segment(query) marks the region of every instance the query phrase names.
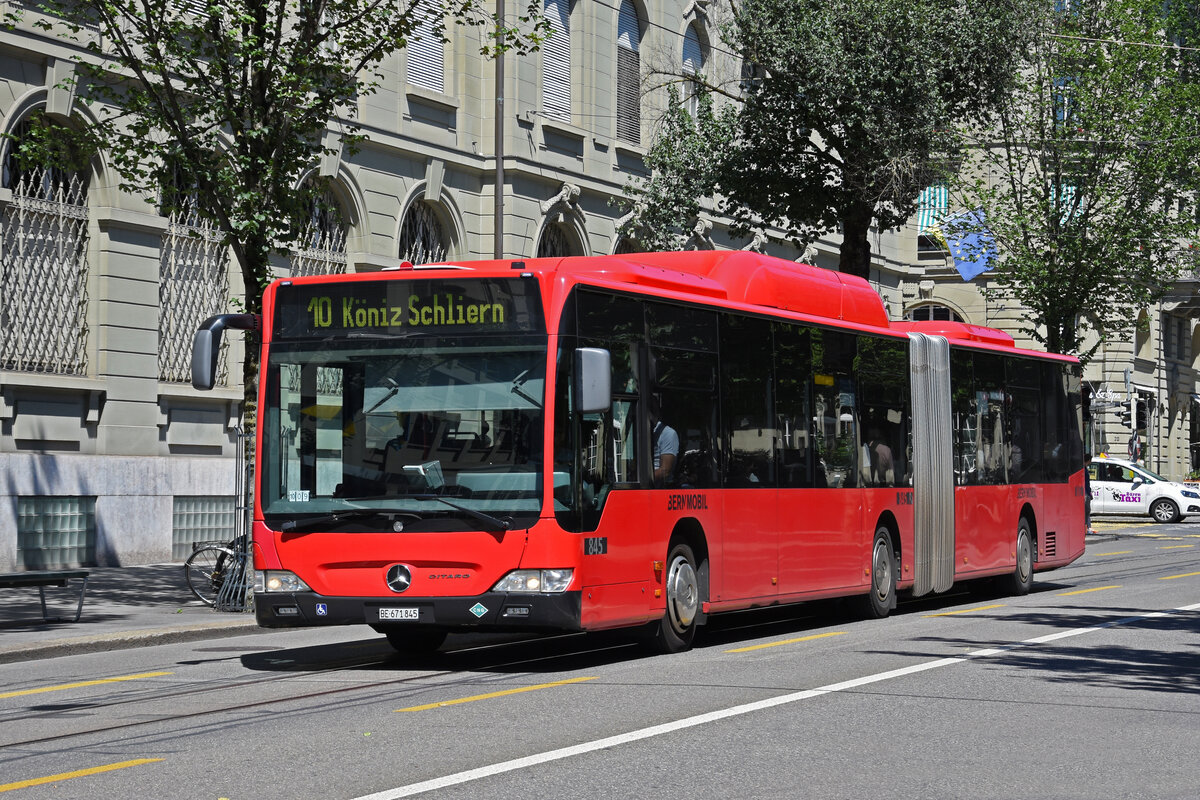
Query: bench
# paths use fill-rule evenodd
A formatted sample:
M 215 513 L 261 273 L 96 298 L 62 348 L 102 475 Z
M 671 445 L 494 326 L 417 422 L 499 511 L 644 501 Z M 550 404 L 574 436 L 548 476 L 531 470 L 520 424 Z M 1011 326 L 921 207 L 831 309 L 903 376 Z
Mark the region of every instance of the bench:
M 10 573 L 0 573 L 0 588 L 14 588 L 30 586 L 38 586 L 43 620 L 47 622 L 65 620 L 65 618 L 49 618 L 47 613 L 44 589 L 48 586 L 66 588 L 71 579 L 81 579 L 75 616 L 72 622 L 78 622 L 80 618 L 89 575 L 89 571 L 85 569 L 62 569 L 58 570 L 39 570 Z

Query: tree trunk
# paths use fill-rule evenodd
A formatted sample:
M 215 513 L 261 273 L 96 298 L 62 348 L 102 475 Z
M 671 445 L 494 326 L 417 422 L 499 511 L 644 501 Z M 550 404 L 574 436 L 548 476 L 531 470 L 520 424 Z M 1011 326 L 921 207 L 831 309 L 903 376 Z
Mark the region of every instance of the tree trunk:
M 869 204 L 859 203 L 848 208 L 842 220 L 843 226 L 843 240 L 840 251 L 839 272 L 868 279 L 870 274 L 871 252 L 868 236 L 873 215 L 873 209 Z

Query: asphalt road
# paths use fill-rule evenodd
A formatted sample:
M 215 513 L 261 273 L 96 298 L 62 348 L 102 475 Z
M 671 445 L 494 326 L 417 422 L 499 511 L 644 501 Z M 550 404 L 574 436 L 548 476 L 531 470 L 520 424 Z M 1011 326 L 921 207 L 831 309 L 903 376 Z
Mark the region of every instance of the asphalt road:
M 1106 526 L 1083 558 L 1064 570 L 1040 574 L 1030 595 L 1016 599 L 973 590 L 904 602 L 890 619 L 864 622 L 835 602 L 737 614 L 716 619 L 688 654 L 649 657 L 620 635 L 567 636 L 527 641 L 451 637 L 446 652 L 420 662 L 404 661 L 368 629 L 291 631 L 0 665 L 0 792 L 16 798 L 392 798 L 694 797 L 699 798 L 1197 798 L 1200 786 L 1200 522 Z

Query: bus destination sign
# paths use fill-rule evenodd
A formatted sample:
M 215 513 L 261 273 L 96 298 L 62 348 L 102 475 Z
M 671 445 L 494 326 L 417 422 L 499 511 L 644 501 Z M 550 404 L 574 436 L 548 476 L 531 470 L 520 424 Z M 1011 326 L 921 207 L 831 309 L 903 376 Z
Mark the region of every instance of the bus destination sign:
M 309 338 L 356 334 L 395 335 L 414 333 L 442 334 L 536 332 L 543 329 L 540 301 L 536 281 L 512 279 L 456 279 L 436 280 L 334 281 L 280 286 L 276 293 L 274 331 L 275 338 Z

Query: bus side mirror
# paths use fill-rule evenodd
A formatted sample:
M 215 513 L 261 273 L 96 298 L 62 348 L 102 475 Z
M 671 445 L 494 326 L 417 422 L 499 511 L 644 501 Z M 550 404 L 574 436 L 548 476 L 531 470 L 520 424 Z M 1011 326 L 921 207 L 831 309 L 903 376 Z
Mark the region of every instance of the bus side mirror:
M 225 328 L 248 330 L 257 329 L 259 324 L 259 316 L 250 314 L 228 314 L 210 317 L 200 327 L 194 336 L 191 370 L 193 388 L 200 390 L 211 390 L 215 384 L 222 335 Z
M 581 413 L 595 413 L 607 411 L 611 405 L 611 357 L 608 350 L 599 348 L 577 348 L 575 352 L 575 410 Z

